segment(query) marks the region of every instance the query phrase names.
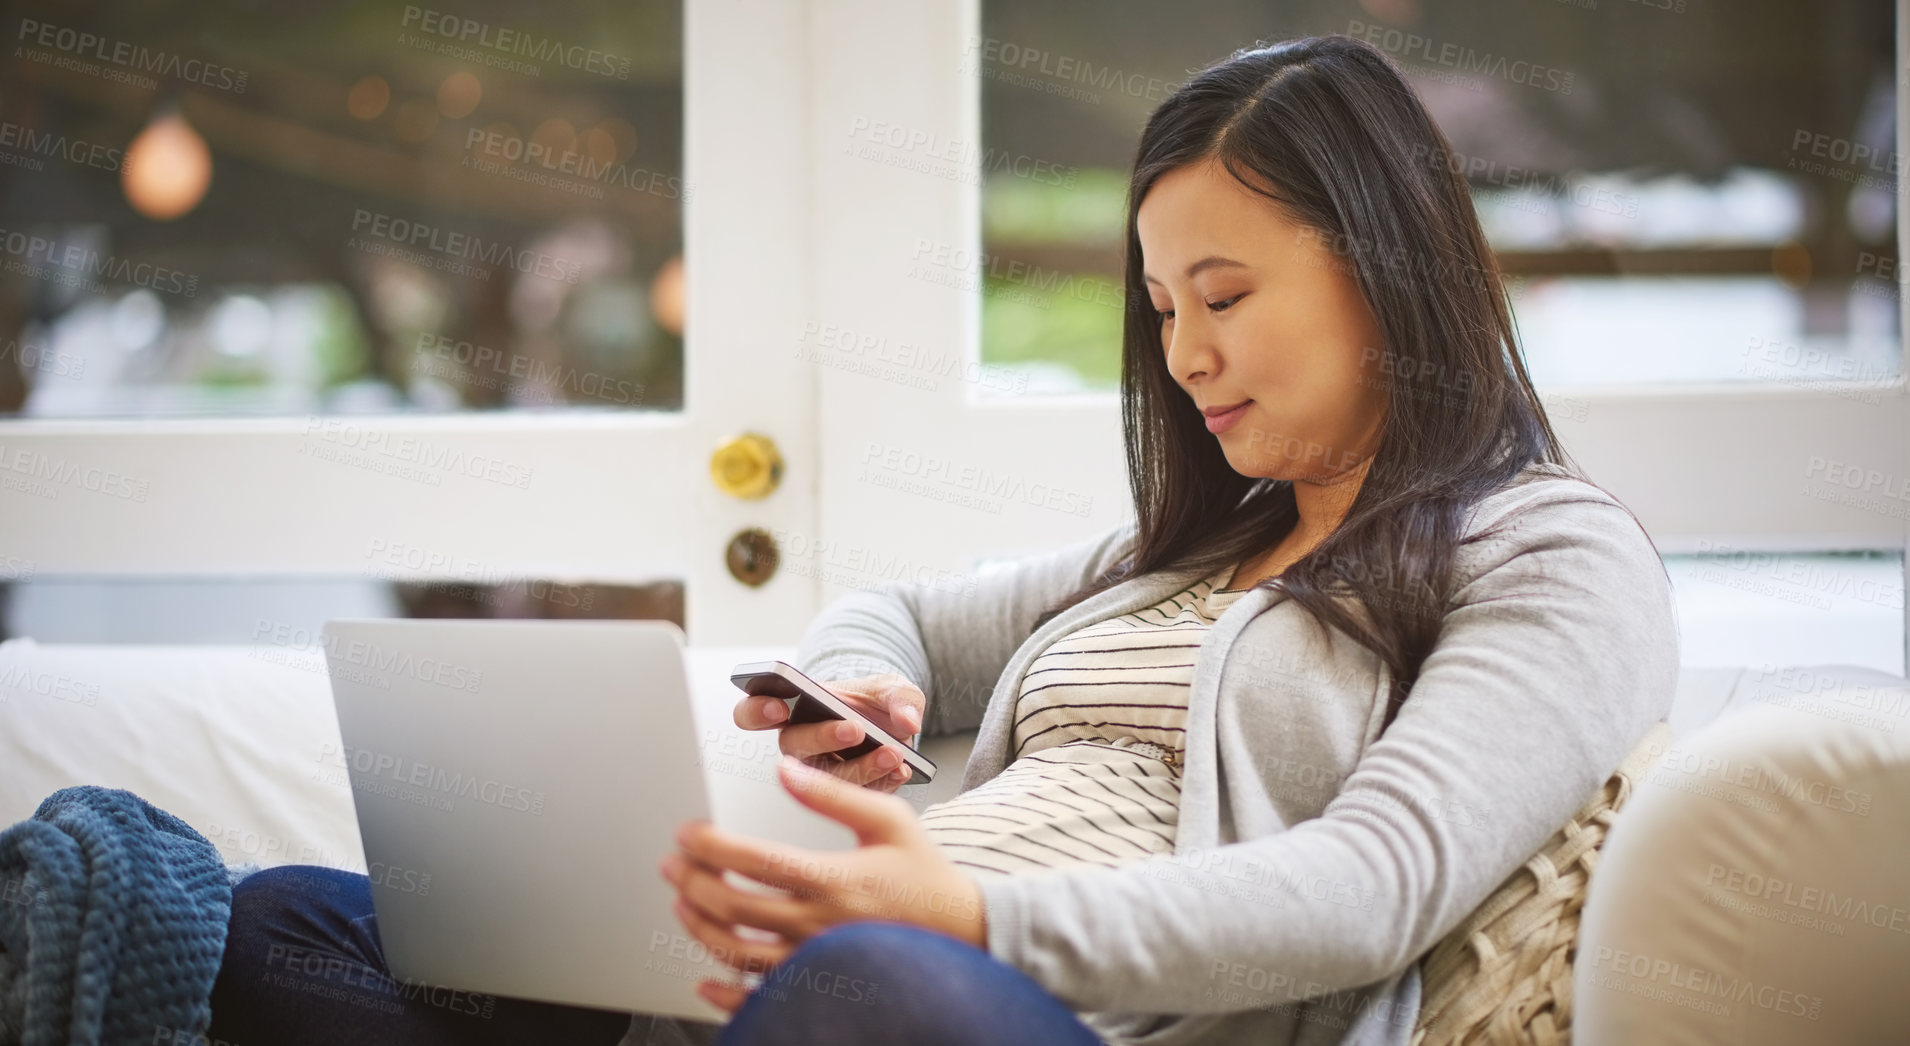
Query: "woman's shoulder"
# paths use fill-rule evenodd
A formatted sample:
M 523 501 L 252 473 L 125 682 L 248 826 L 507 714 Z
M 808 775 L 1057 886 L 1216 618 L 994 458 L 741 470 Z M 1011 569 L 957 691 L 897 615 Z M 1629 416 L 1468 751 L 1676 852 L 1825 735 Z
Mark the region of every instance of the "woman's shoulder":
M 1647 532 L 1629 509 L 1612 493 L 1563 467 L 1548 463 L 1535 463 L 1522 470 L 1514 480 L 1476 503 L 1466 526 L 1457 564 L 1465 583 L 1537 552 L 1547 575 L 1580 572 L 1586 583 L 1638 581 L 1663 573 L 1662 561 Z
M 1614 651 L 1638 663 L 1653 664 L 1662 688 L 1675 686 L 1679 645 L 1675 596 L 1663 560 L 1643 525 L 1616 496 L 1586 479 L 1556 466 L 1535 466 L 1479 503 L 1472 528 L 1455 553 L 1448 620 L 1536 625 L 1554 633 L 1573 649 Z M 1506 630 L 1506 643 L 1531 645 L 1531 631 Z
M 1474 504 L 1464 528 L 1465 539 L 1478 540 L 1543 523 L 1559 526 L 1592 521 L 1608 524 L 1614 513 L 1630 519 L 1630 512 L 1613 494 L 1563 466 L 1547 462 L 1530 462 L 1509 482 Z

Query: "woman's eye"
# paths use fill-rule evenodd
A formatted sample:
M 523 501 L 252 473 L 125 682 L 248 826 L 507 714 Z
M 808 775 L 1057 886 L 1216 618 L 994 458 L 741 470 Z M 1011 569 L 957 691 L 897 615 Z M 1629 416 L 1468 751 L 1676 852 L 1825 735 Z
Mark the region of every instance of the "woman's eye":
M 1221 312 L 1225 311 L 1244 297 L 1244 293 L 1220 302 L 1209 303 L 1208 307 L 1215 312 Z M 1174 318 L 1175 314 L 1173 310 L 1156 309 L 1163 323 Z

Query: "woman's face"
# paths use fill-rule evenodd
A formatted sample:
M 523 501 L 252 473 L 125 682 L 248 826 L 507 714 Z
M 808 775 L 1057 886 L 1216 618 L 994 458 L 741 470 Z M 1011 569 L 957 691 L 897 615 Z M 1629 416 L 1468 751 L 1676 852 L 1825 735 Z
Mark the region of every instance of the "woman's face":
M 1161 318 L 1161 337 L 1169 373 L 1204 413 L 1245 403 L 1243 410 L 1209 421 L 1231 466 L 1242 475 L 1323 483 L 1358 469 L 1377 447 L 1387 399 L 1380 330 L 1344 258 L 1330 250 L 1322 233 L 1292 221 L 1276 203 L 1242 186 L 1215 160 L 1181 167 L 1159 178 L 1143 199 L 1136 218 L 1149 296 Z

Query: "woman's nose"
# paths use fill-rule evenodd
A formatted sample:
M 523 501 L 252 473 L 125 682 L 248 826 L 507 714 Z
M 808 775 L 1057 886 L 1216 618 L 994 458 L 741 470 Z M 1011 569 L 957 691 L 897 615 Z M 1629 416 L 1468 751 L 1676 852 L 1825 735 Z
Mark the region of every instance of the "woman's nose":
M 1166 357 L 1170 374 L 1183 384 L 1190 384 L 1196 377 L 1210 376 L 1219 358 L 1211 339 L 1211 333 L 1197 323 L 1183 324 L 1177 322 L 1166 347 Z

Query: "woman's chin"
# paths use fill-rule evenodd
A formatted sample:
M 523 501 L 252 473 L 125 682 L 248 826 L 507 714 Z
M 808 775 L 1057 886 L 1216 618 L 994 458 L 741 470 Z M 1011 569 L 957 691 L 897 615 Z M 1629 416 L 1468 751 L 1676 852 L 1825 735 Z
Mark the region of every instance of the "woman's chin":
M 1270 462 L 1263 459 L 1253 459 L 1241 454 L 1228 454 L 1228 461 L 1237 473 L 1245 477 L 1278 481 L 1309 478 L 1307 470 L 1290 461 L 1280 461 Z

